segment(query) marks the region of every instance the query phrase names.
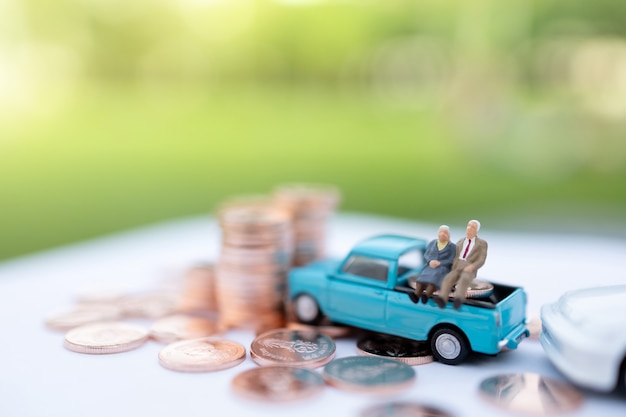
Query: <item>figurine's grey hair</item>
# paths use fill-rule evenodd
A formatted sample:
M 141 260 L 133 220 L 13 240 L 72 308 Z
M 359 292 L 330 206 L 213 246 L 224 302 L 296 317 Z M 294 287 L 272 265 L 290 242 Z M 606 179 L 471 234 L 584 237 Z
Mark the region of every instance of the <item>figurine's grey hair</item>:
M 439 229 L 443 229 L 449 232 L 450 230 L 449 226 L 445 225 L 441 225 L 439 228 Z
M 478 220 L 472 219 L 474 220 L 471 220 L 467 223 L 472 223 L 472 222 L 476 224 L 477 226 L 477 233 L 480 230 L 481 224 Z

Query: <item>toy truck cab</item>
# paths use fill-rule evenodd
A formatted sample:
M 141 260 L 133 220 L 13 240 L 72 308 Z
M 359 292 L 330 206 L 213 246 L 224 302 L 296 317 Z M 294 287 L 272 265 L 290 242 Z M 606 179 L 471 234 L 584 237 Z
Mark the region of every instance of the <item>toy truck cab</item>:
M 427 244 L 425 240 L 407 236 L 391 235 L 378 235 L 364 240 L 355 245 L 345 258 L 317 261 L 305 266 L 292 269 L 288 276 L 288 301 L 292 302 L 296 318 L 303 323 L 316 324 L 324 317 L 334 322 L 420 341 L 428 341 L 437 360 L 449 364 L 460 364 L 471 351 L 488 354 L 496 354 L 505 347 L 514 348 L 529 333 L 525 326 L 526 295 L 522 288 L 493 283 L 493 290 L 483 298 L 469 299 L 457 312 L 450 303 L 442 310 L 431 300 L 426 304 L 414 304 L 407 295 L 414 290 L 410 285 L 410 279 L 421 272 L 424 265 L 423 254 Z

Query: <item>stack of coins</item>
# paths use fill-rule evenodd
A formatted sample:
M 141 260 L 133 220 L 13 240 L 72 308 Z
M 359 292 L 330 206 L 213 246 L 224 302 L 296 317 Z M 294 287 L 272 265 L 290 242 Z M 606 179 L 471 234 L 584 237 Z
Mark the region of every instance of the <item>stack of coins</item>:
M 316 184 L 285 184 L 275 188 L 272 195 L 277 206 L 285 209 L 292 214 L 294 237 L 294 255 L 293 262 L 295 266 L 305 265 L 324 256 L 325 251 L 326 228 L 328 220 L 338 206 L 341 198 L 339 190 L 333 186 Z
M 237 327 L 254 329 L 278 327 L 284 323 L 284 297 L 287 273 L 292 265 L 293 249 L 293 239 L 290 213 L 278 208 L 268 200 L 252 200 L 240 199 L 230 201 L 222 205 L 217 214 L 222 233 L 221 251 L 215 269 L 215 285 L 220 327 L 225 328 Z

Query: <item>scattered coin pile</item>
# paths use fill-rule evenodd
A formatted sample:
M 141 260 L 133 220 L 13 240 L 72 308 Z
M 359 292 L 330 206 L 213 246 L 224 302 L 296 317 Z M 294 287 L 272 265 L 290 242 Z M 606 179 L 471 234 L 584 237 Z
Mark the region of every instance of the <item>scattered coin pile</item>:
M 231 390 L 238 396 L 260 401 L 283 402 L 305 399 L 320 394 L 326 385 L 342 390 L 380 395 L 395 394 L 412 386 L 416 378 L 415 366 L 430 363 L 433 359 L 427 344 L 388 335 L 366 332 L 357 329 L 327 323 L 319 327 L 294 323 L 258 334 L 247 348 L 220 335 L 215 316 L 191 314 L 180 311 L 187 304 L 179 303 L 177 313 L 171 314 L 172 302 L 155 293 L 83 298 L 72 312 L 65 312 L 49 316 L 45 323 L 52 329 L 65 332 L 64 345 L 67 349 L 84 354 L 116 354 L 140 347 L 150 339 L 165 345 L 158 354 L 158 363 L 170 371 L 195 373 L 219 371 L 237 366 L 249 356 L 259 366 L 240 372 L 231 381 Z M 507 411 L 530 413 L 537 415 L 552 415 L 580 408 L 583 398 L 581 393 L 568 384 L 531 373 L 518 373 L 492 376 L 483 380 L 478 388 L 482 399 Z M 390 415 L 451 416 L 446 412 L 432 406 L 411 402 L 389 402 L 366 407 L 358 416 L 371 417 Z M 336 358 L 334 338 L 357 335 L 355 349 L 358 355 Z M 147 327 L 123 321 L 139 317 L 152 320 L 152 325 Z M 161 300 L 160 308 L 155 300 Z M 183 285 L 180 296 L 185 293 Z M 139 300 L 146 302 L 143 307 Z M 90 304 L 93 310 L 88 313 Z

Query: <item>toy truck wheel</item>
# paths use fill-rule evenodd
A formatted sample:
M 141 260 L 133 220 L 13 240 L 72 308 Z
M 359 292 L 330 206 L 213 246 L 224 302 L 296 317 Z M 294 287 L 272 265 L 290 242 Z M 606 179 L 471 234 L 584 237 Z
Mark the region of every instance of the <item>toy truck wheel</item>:
M 450 328 L 441 328 L 434 333 L 431 339 L 431 348 L 435 359 L 445 364 L 454 365 L 461 363 L 466 358 L 469 353 L 468 345 L 463 335 L 459 332 Z
M 295 298 L 294 303 L 294 312 L 297 319 L 301 322 L 307 324 L 319 324 L 323 316 L 323 315 L 316 300 L 311 296 L 307 294 L 301 294 Z

